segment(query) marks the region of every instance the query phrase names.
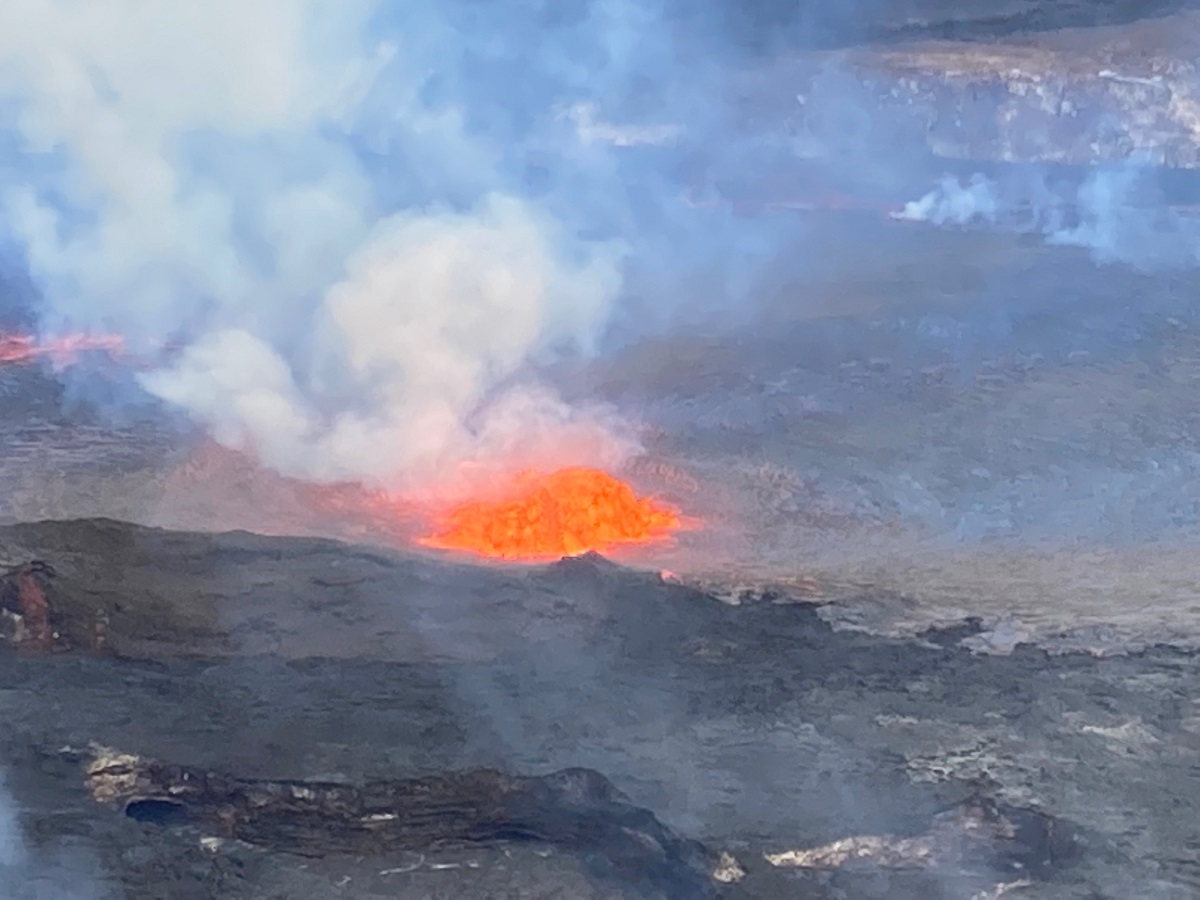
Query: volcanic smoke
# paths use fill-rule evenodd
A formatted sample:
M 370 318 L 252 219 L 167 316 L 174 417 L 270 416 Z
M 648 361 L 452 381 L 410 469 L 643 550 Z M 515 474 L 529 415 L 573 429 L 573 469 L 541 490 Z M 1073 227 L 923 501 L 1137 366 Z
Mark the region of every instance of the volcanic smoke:
M 560 109 L 620 97 L 644 50 L 626 45 L 633 5 L 597 5 L 578 29 L 565 24 L 543 41 L 523 33 L 537 19 L 468 5 L 270 0 L 249 6 L 228 0 L 182 5 L 120 0 L 94 5 L 61 0 L 0 3 L 0 102 L 9 110 L 0 150 L 15 176 L 0 187 L 5 242 L 21 250 L 36 292 L 39 332 L 114 330 L 132 345 L 179 349 L 138 372 L 139 388 L 182 412 L 224 446 L 250 454 L 282 475 L 325 485 L 351 481 L 404 494 L 474 463 L 511 471 L 523 466 L 612 465 L 631 445 L 608 426 L 612 415 L 564 401 L 535 374 L 543 361 L 590 350 L 602 333 L 622 286 L 626 211 L 600 205 L 621 182 L 608 154 L 614 135 L 583 133 Z M 0 348 L 12 359 L 53 353 L 36 340 Z M 537 157 L 541 182 L 531 187 L 529 160 Z

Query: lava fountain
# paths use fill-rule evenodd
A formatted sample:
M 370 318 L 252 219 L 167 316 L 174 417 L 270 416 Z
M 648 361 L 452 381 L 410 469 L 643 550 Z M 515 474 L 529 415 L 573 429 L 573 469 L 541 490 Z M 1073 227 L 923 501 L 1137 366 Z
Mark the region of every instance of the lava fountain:
M 423 547 L 466 552 L 489 558 L 533 561 L 579 555 L 590 551 L 609 552 L 623 545 L 641 545 L 661 541 L 686 525 L 676 510 L 654 499 L 638 496 L 631 486 L 602 470 L 578 466 L 547 473 L 531 470 L 517 474 L 507 488 L 486 499 L 469 500 L 433 516 L 433 533 L 416 540 Z M 118 335 L 69 334 L 57 337 L 37 338 L 22 334 L 0 333 L 0 365 L 24 365 L 46 357 L 59 364 L 69 364 L 85 353 L 100 351 L 115 359 L 124 359 L 125 341 Z M 360 507 L 367 509 L 381 505 L 358 498 Z M 390 500 L 385 505 L 391 513 L 403 505 Z M 344 501 L 336 504 L 344 514 Z
M 419 544 L 430 548 L 463 551 L 486 557 L 511 560 L 536 560 L 578 555 L 589 551 L 606 552 L 622 545 L 651 543 L 666 538 L 684 523 L 674 510 L 654 500 L 637 496 L 631 486 L 600 470 L 575 466 L 548 474 L 529 470 L 518 475 L 509 489 L 496 499 L 463 502 L 440 517 L 436 534 L 419 539 Z

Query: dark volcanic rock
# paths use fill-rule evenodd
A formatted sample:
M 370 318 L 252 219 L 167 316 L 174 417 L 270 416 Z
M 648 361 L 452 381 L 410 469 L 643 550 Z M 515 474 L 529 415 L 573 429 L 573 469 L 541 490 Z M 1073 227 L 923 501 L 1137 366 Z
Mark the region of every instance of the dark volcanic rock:
M 127 897 L 250 896 L 680 896 L 662 881 L 631 875 L 646 857 L 715 860 L 707 888 L 726 896 L 967 897 L 1026 880 L 1026 897 L 1191 896 L 1200 884 L 1192 825 L 1200 800 L 1190 775 L 1198 763 L 1195 656 L 1166 646 L 1125 657 L 1055 656 L 1027 647 L 1006 656 L 975 656 L 950 638 L 894 640 L 831 630 L 812 607 L 784 597 L 730 607 L 694 590 L 593 558 L 538 568 L 459 567 L 321 541 L 164 532 L 104 520 L 19 525 L 0 532 L 5 557 L 42 558 L 56 568 L 49 598 L 66 634 L 86 634 L 99 609 L 108 615 L 108 642 L 100 653 L 78 640 L 50 655 L 0 651 L 0 745 L 34 858 L 70 841 L 85 845 L 106 883 L 121 885 Z M 497 770 L 494 784 L 530 785 L 543 809 L 569 809 L 573 784 L 544 778 L 563 769 L 591 770 L 584 784 L 612 784 L 626 800 L 583 790 L 581 804 L 611 811 L 612 838 L 583 846 L 569 838 L 582 827 L 545 825 L 468 847 L 412 836 L 370 852 L 346 853 L 344 823 L 330 810 L 305 819 L 303 847 L 271 838 L 271 828 L 221 829 L 222 817 L 252 822 L 257 793 L 287 782 L 361 799 L 374 785 L 414 787 L 482 768 Z M 90 744 L 172 763 L 174 776 L 217 771 L 229 800 L 192 817 L 187 789 L 127 787 L 130 816 L 92 800 L 79 761 Z M 701 857 L 661 850 L 693 841 L 706 847 Z
M 385 857 L 411 850 L 491 847 L 502 843 L 533 842 L 580 851 L 599 863 L 603 874 L 643 893 L 661 893 L 674 898 L 704 898 L 714 893 L 709 874 L 715 863 L 696 842 L 680 839 L 664 828 L 650 812 L 630 805 L 601 774 L 585 769 L 569 769 L 534 778 L 514 778 L 493 770 L 478 770 L 360 785 L 239 779 L 214 772 L 162 764 L 102 749 L 87 767 L 88 786 L 97 801 L 118 805 L 132 820 L 168 826 L 191 825 L 262 847 L 314 857 L 338 855 Z

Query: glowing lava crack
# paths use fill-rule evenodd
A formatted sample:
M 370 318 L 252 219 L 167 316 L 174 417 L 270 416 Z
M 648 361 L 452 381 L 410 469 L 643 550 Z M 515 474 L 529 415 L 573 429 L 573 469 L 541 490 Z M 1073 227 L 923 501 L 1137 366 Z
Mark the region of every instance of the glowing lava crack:
M 511 491 L 495 501 L 470 501 L 451 509 L 439 522 L 439 532 L 420 541 L 426 547 L 465 551 L 494 558 L 531 560 L 576 555 L 590 551 L 602 552 L 623 544 L 640 544 L 662 539 L 683 524 L 675 511 L 650 499 L 638 497 L 630 486 L 602 471 L 580 467 L 560 470 L 552 474 L 525 472 L 517 477 Z
M 117 335 L 105 335 L 74 334 L 55 338 L 38 339 L 28 335 L 0 333 L 0 364 L 25 364 L 41 357 L 48 357 L 60 362 L 71 362 L 79 353 L 99 351 L 115 354 L 123 350 L 123 340 Z

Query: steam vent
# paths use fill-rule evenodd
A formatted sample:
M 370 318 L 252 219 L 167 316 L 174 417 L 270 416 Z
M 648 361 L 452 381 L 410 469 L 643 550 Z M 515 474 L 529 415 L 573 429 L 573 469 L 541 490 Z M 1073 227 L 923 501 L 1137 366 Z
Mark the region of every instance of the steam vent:
M 4 245 L 0 274 L 0 900 L 651 898 L 658 900 L 1179 900 L 1200 897 L 1200 5 L 1182 0 L 894 0 L 383 4 L 69 3 L 0 3 Z

